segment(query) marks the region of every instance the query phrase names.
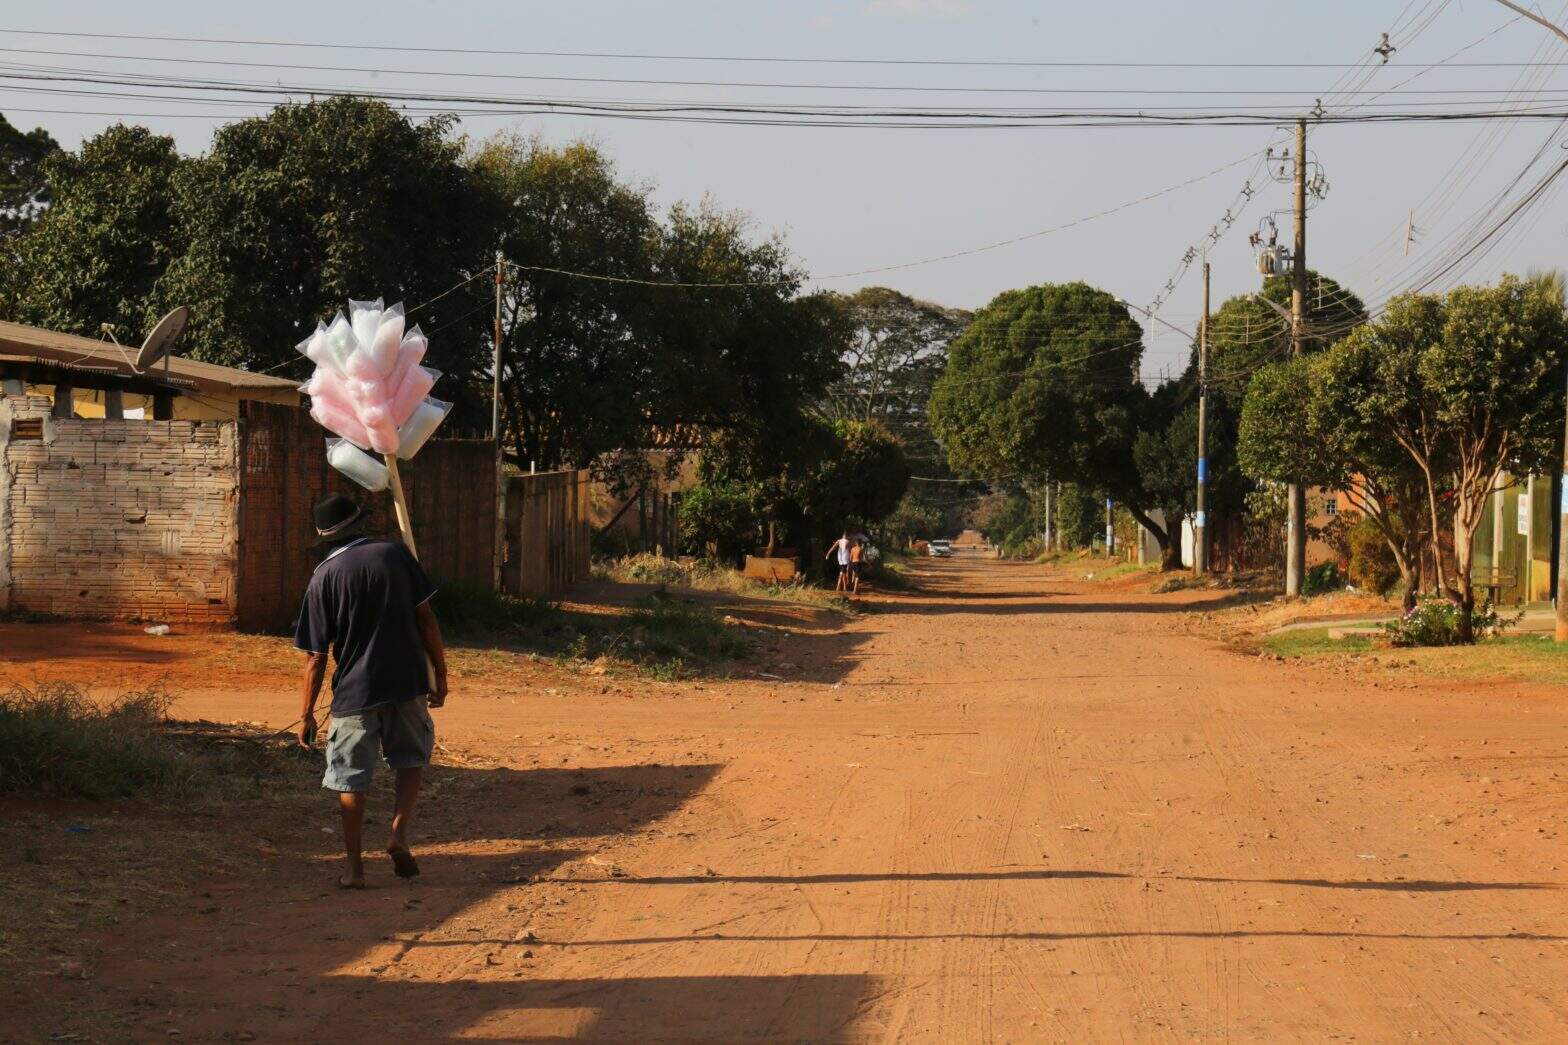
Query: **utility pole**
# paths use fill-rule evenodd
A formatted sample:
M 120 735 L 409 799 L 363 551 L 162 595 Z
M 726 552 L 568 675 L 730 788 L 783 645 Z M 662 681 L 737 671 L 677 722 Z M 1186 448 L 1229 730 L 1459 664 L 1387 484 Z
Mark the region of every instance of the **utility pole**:
M 1305 119 L 1299 119 L 1296 130 L 1293 270 L 1292 274 L 1290 355 L 1294 358 L 1301 355 L 1303 350 L 1307 278 L 1306 255 L 1306 194 L 1307 154 L 1306 150 L 1307 124 Z M 1299 483 L 1290 483 L 1287 489 L 1288 505 L 1285 592 L 1286 596 L 1298 596 L 1302 594 L 1305 571 L 1305 490 Z
M 1195 501 L 1194 540 L 1194 573 L 1200 577 L 1208 572 L 1207 518 L 1206 513 L 1208 472 L 1207 451 L 1207 371 L 1209 340 L 1210 285 L 1210 265 L 1206 259 L 1203 264 L 1202 316 L 1199 331 L 1199 358 L 1198 369 L 1199 391 L 1197 431 L 1197 483 Z M 1179 532 L 1172 536 L 1172 540 L 1180 541 L 1181 537 Z
M 1555 641 L 1559 643 L 1568 642 L 1568 471 L 1564 471 L 1558 509 L 1557 582 L 1555 604 Z M 1568 31 L 1543 17 L 1508 0 L 1497 0 L 1504 6 L 1546 28 L 1564 41 L 1568 43 Z M 1564 452 L 1563 467 L 1568 470 L 1568 415 L 1565 415 Z
M 1114 557 L 1115 546 L 1114 539 L 1113 500 L 1107 496 L 1105 504 L 1106 552 L 1108 558 Z
M 505 478 L 503 442 L 501 423 L 502 345 L 501 315 L 505 261 L 503 253 L 498 249 L 495 255 L 495 300 L 492 365 L 493 369 L 492 394 L 492 421 L 491 432 L 495 445 L 495 528 L 493 538 L 493 561 L 492 582 L 493 590 L 499 593 L 504 587 L 503 565 L 506 547 L 507 484 Z
M 491 433 L 497 444 L 497 452 L 500 453 L 501 439 L 502 329 L 502 292 L 505 263 L 503 253 L 498 249 L 495 256 L 495 291 L 493 349 L 492 423 Z

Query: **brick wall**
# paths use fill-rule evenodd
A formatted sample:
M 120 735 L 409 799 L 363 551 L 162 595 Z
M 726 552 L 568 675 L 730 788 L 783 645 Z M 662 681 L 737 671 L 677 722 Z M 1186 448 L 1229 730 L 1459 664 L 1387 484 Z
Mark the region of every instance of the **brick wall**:
M 332 470 L 325 460 L 325 432 L 303 409 L 255 402 L 242 403 L 238 454 L 240 481 L 237 621 L 246 630 L 279 631 L 291 627 L 311 573 L 320 558 L 310 514 L 312 505 L 329 491 L 344 493 L 371 508 L 370 533 L 396 536 L 390 493 L 370 494 Z M 496 532 L 496 484 L 494 442 L 489 440 L 432 439 L 413 461 L 402 462 L 400 470 L 422 564 L 437 581 L 460 581 L 492 589 Z
M 236 429 L 232 422 L 50 419 L 47 399 L 7 396 L 0 403 L 0 607 L 79 617 L 223 623 L 234 618 L 236 590 Z

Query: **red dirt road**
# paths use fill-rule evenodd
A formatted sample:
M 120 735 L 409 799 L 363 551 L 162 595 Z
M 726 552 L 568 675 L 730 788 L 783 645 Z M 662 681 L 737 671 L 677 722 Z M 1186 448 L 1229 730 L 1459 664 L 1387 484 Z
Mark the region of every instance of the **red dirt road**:
M 888 599 L 842 630 L 810 625 L 784 644 L 787 680 L 603 688 L 593 679 L 526 685 L 519 671 L 465 680 L 437 725 L 458 766 L 441 770 L 419 828 L 425 877 L 405 887 L 374 862 L 378 888 L 354 895 L 326 890 L 329 812 L 266 845 L 253 879 L 217 882 L 191 909 L 122 928 L 87 984 L 66 984 L 63 997 L 147 1011 L 136 1040 L 250 1040 L 932 1041 L 1326 1040 L 1564 1041 L 1568 1033 L 1568 875 L 1564 868 L 1568 699 L 1475 689 L 1394 689 L 1239 655 L 1181 631 L 1178 613 L 1203 596 L 1115 594 L 1025 566 L 963 558 L 926 565 L 924 593 Z M 215 682 L 176 711 L 288 722 L 293 691 L 228 689 Z

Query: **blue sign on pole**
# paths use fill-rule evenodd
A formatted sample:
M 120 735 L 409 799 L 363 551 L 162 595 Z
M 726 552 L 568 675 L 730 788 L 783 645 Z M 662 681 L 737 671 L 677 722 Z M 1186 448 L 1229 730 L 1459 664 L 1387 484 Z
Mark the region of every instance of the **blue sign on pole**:
M 1197 478 L 1200 483 L 1206 482 L 1208 477 L 1208 467 L 1206 458 L 1199 458 L 1197 464 Z

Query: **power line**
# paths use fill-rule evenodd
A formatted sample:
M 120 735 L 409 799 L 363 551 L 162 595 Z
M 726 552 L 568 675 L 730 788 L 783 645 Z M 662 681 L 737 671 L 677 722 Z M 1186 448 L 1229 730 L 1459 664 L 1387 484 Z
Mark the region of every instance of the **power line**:
M 687 54 L 443 47 L 410 45 L 350 44 L 268 39 L 207 37 L 152 34 L 127 34 L 0 28 L 0 35 L 239 46 L 390 53 L 415 53 L 477 56 L 777 64 L 1018 68 L 1136 68 L 1337 69 L 1356 68 L 1360 63 L 1291 62 L 1179 61 L 1150 62 L 1125 60 L 888 58 Z M 1455 67 L 1518 68 L 1530 63 L 1508 62 L 1472 62 Z M 1390 63 L 1388 68 L 1425 68 L 1433 63 Z M 1557 68 L 1568 63 L 1543 63 Z

